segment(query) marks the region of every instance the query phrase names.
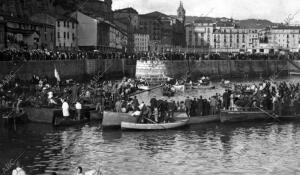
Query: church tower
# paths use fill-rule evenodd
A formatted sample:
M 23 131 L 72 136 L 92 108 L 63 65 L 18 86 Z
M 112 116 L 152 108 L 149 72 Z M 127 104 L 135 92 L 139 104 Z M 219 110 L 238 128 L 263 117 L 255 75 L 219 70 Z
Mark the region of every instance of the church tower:
M 183 23 L 185 23 L 185 9 L 184 9 L 182 1 L 180 1 L 180 5 L 178 9 L 177 10 L 177 16 L 178 20 L 179 20 Z

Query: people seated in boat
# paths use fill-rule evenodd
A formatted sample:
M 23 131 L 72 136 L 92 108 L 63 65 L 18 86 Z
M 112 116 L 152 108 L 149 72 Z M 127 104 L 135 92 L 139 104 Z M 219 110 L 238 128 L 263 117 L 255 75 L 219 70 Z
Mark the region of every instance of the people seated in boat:
M 150 100 L 150 105 L 152 112 L 156 107 L 157 109 L 157 101 L 156 96 L 153 96 Z
M 121 112 L 123 113 L 127 113 L 127 102 L 125 100 L 121 100 Z
M 153 111 L 153 113 L 154 121 L 158 123 L 159 121 L 158 122 L 159 116 L 158 108 L 156 106 Z
M 176 109 L 176 104 L 174 100 L 169 100 L 168 103 L 168 121 L 170 121 L 174 119 L 174 113 Z
M 77 120 L 81 120 L 81 116 L 82 104 L 78 99 L 75 105 L 76 113 L 77 114 L 76 117 Z
M 137 98 L 137 96 L 134 96 L 133 101 L 132 99 L 132 104 L 136 109 L 139 105 L 139 102 Z
M 137 122 L 138 123 L 143 123 L 148 122 L 151 117 L 152 113 L 150 107 L 147 106 L 142 102 L 139 108 L 140 108 L 141 112 L 141 114 L 138 119 Z
M 69 118 L 70 117 L 69 106 L 68 102 L 64 99 L 61 99 L 62 105 L 62 109 L 63 117 L 65 118 Z

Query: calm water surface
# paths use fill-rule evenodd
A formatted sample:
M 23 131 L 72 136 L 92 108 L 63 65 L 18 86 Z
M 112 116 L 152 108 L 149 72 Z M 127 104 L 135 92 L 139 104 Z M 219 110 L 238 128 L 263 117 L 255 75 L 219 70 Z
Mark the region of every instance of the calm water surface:
M 118 174 L 131 175 L 200 174 L 271 174 L 300 174 L 300 121 L 298 122 L 273 122 L 197 125 L 178 130 L 155 132 L 124 132 L 116 130 L 103 131 L 97 123 L 69 128 L 54 128 L 48 125 L 30 124 L 18 127 L 16 131 L 2 128 L 0 130 L 0 173 L 11 174 L 10 166 L 7 166 L 10 161 L 21 155 L 20 160 L 28 174 L 50 174 L 53 170 L 63 175 L 68 175 L 73 173 L 76 166 L 82 166 L 85 170 L 100 169 L 103 175 L 113 175 Z M 217 90 L 212 90 L 202 94 L 220 92 Z M 189 92 L 189 95 L 198 95 L 199 92 Z M 143 94 L 140 98 L 147 98 L 148 95 Z

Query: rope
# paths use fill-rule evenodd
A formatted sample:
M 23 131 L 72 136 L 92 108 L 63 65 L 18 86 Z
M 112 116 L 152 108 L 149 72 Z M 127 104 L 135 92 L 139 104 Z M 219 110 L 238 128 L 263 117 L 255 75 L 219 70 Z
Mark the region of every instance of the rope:
M 260 108 L 255 105 L 255 108 L 259 109 L 261 111 L 266 114 L 270 117 L 278 121 L 280 121 L 278 118 L 278 117 L 272 115 L 264 110 Z

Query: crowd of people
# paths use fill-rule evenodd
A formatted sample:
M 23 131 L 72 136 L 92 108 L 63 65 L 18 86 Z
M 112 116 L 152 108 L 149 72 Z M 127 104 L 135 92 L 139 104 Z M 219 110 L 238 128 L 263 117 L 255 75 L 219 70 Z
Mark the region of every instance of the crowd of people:
M 56 79 L 52 79 L 45 77 L 41 77 L 34 75 L 30 81 L 23 81 L 17 78 L 14 79 L 8 83 L 4 84 L 0 84 L 0 108 L 3 109 L 11 108 L 15 109 L 21 102 L 22 106 L 57 108 L 62 108 L 62 113 L 64 117 L 68 117 L 80 120 L 83 116 L 80 115 L 82 110 L 85 105 L 90 105 L 95 106 L 98 112 L 102 113 L 104 109 L 109 110 L 113 110 L 115 101 L 120 98 L 125 99 L 129 93 L 134 93 L 137 89 L 138 80 L 125 78 L 121 81 L 91 81 L 87 83 L 80 83 L 69 80 L 62 82 L 57 82 Z M 75 116 L 72 116 L 70 110 L 77 111 Z
M 131 112 L 134 116 L 138 117 L 138 122 L 145 123 L 154 123 L 169 122 L 174 120 L 174 112 L 186 112 L 188 117 L 201 116 L 218 115 L 222 110 L 239 111 L 260 111 L 268 113 L 275 116 L 289 115 L 293 115 L 300 111 L 297 111 L 297 107 L 300 103 L 300 83 L 273 82 L 269 81 L 264 81 L 258 84 L 253 83 L 247 84 L 232 84 L 232 88 L 227 88 L 223 94 L 216 93 L 215 95 L 207 99 L 201 96 L 197 97 L 188 97 L 183 101 L 175 101 L 170 98 L 159 98 L 153 97 L 150 101 L 150 105 L 145 105 L 144 102 L 139 103 L 136 97 L 127 101 L 123 99 L 118 99 L 115 105 L 114 111 L 122 113 L 126 113 Z
M 287 53 L 289 54 L 281 53 L 268 54 L 252 53 L 199 53 L 178 51 L 166 52 L 159 53 L 155 52 L 128 53 L 122 52 L 102 52 L 97 50 L 89 51 L 84 51 L 78 50 L 74 51 L 47 50 L 37 49 L 35 50 L 8 49 L 0 51 L 0 61 L 9 61 L 22 60 L 26 61 L 33 60 L 69 60 L 92 59 L 119 59 L 124 58 L 128 60 L 191 60 L 281 60 L 287 57 L 294 60 L 298 60 L 300 57 L 299 53 Z

